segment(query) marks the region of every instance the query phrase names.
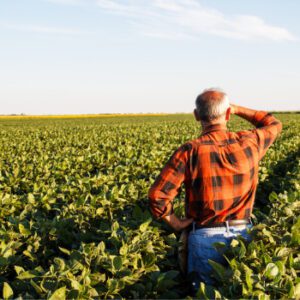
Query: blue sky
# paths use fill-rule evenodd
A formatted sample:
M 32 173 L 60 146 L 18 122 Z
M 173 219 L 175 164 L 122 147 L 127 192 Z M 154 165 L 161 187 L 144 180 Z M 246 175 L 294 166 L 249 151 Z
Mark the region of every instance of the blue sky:
M 256 0 L 111 0 L 0 0 L 0 92 L 1 114 L 20 113 L 32 114 L 174 112 L 192 112 L 197 95 L 205 88 L 219 87 L 226 91 L 232 103 L 267 110 L 300 110 L 300 39 L 300 0 Z

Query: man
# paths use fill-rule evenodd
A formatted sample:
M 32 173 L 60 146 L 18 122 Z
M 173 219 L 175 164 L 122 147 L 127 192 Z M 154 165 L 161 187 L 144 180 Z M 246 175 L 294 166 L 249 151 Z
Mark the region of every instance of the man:
M 175 230 L 180 231 L 192 225 L 188 240 L 188 272 L 197 272 L 199 277 L 196 286 L 202 281 L 208 284 L 213 284 L 213 280 L 210 276 L 211 268 L 208 258 L 223 264 L 225 259 L 213 247 L 214 242 L 223 242 L 228 246 L 232 239 L 238 235 L 248 238 L 247 229 L 251 227 L 250 217 L 253 207 L 258 181 L 258 174 L 259 162 L 263 157 L 282 129 L 280 121 L 268 113 L 230 104 L 225 93 L 217 89 L 210 89 L 205 91 L 197 97 L 194 113 L 195 119 L 201 123 L 203 133 L 196 139 L 186 143 L 176 150 L 149 191 L 150 207 L 154 216 L 165 221 Z M 186 192 L 185 204 L 186 218 L 182 219 L 177 218 L 172 209 L 172 201 L 177 194 L 181 184 L 185 184 Z M 228 131 L 226 125 L 232 113 L 252 123 L 256 129 L 234 133 Z

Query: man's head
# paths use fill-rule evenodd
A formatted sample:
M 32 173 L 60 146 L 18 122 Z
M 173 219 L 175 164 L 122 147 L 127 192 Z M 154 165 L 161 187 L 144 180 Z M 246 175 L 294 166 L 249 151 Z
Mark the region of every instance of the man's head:
M 219 89 L 214 88 L 208 89 L 203 91 L 196 99 L 196 110 L 195 108 L 194 113 L 196 120 L 201 122 L 202 124 L 206 124 L 223 123 L 229 120 L 230 112 L 230 104 L 227 95 Z

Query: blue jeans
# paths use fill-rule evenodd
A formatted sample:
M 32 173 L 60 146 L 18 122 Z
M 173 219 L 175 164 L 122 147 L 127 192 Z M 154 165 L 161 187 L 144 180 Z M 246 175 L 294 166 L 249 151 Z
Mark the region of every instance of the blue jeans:
M 248 233 L 247 234 L 247 229 L 251 229 L 252 225 L 240 225 L 238 226 L 234 226 L 210 228 L 203 228 L 196 230 L 192 230 L 189 235 L 188 242 L 188 273 L 192 272 L 196 272 L 198 275 L 198 277 L 193 284 L 195 288 L 198 288 L 201 281 L 209 285 L 214 284 L 214 280 L 210 277 L 210 275 L 212 268 L 208 262 L 208 259 L 210 259 L 224 265 L 226 261 L 222 255 L 212 245 L 217 242 L 223 242 L 227 246 L 229 246 L 232 240 L 239 235 L 243 236 L 246 240 L 250 241 L 250 237 Z

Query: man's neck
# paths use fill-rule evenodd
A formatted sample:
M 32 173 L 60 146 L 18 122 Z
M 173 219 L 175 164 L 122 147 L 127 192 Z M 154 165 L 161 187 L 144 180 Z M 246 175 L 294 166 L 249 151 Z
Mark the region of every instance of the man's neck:
M 206 123 L 202 122 L 201 124 L 202 128 L 202 132 L 204 132 L 211 131 L 209 130 L 216 128 L 214 129 L 227 130 L 227 122 L 222 121 L 216 122 L 218 121 L 211 123 Z

